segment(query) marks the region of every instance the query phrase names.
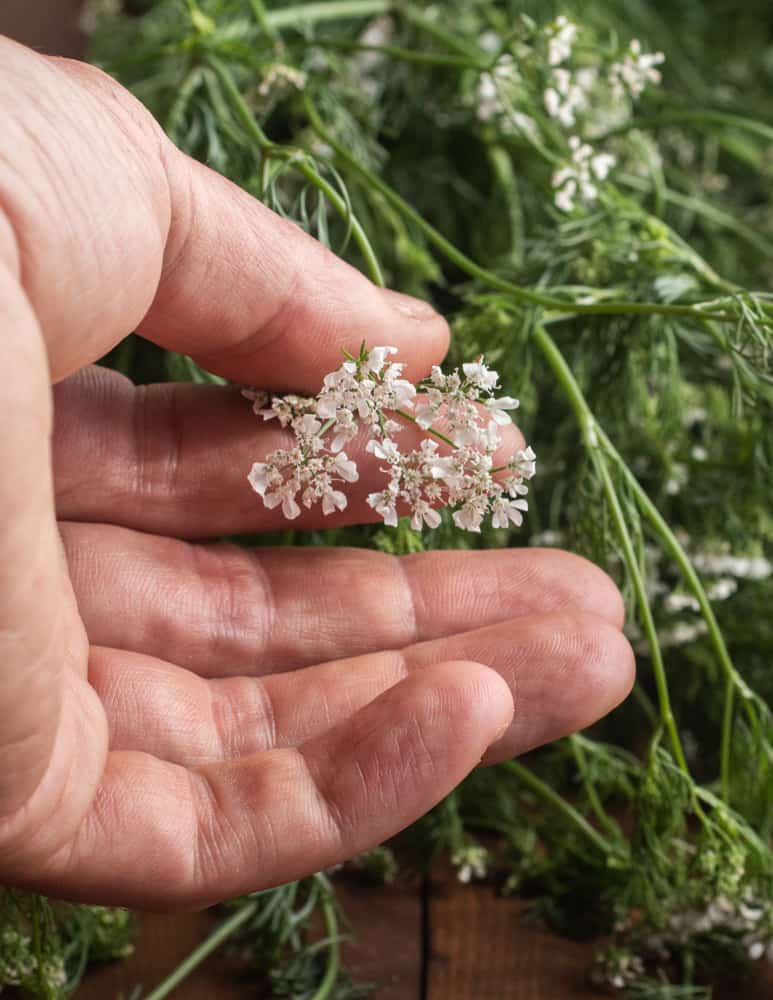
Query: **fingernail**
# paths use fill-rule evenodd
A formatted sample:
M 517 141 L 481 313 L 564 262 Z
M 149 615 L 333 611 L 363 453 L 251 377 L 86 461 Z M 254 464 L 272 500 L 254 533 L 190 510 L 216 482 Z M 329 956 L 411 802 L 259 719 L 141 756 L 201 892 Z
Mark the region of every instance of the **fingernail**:
M 382 293 L 392 306 L 405 317 L 419 321 L 426 320 L 437 316 L 435 309 L 427 302 L 390 289 L 383 289 Z

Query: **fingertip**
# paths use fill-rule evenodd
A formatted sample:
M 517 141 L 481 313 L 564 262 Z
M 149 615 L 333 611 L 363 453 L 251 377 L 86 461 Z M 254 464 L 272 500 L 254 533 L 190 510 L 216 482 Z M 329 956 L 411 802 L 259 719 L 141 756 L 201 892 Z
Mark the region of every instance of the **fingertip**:
M 459 745 L 479 744 L 479 755 L 503 735 L 512 723 L 515 709 L 512 691 L 503 677 L 493 669 L 476 661 L 460 660 L 444 662 L 422 672 L 424 681 L 443 693 L 441 704 L 445 723 L 454 734 Z
M 440 364 L 447 353 L 450 341 L 450 329 L 447 321 L 429 302 L 391 289 L 378 289 L 381 299 L 395 316 L 399 326 L 395 326 L 395 339 L 400 350 L 398 360 L 407 364 L 406 375 L 411 381 L 418 381 L 429 373 L 433 365 Z M 371 346 L 379 346 L 374 342 Z

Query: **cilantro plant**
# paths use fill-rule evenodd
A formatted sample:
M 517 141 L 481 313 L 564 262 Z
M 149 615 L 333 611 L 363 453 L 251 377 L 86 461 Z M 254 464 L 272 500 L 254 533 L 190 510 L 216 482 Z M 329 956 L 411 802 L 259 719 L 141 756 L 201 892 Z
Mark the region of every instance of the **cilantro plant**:
M 142 0 L 89 5 L 94 57 L 150 107 L 176 143 L 360 266 L 372 279 L 433 300 L 453 321 L 451 369 L 484 358 L 499 371 L 502 391 L 521 397 L 522 428 L 541 460 L 526 526 L 513 533 L 518 505 L 489 521 L 435 510 L 416 495 L 412 520 L 397 520 L 393 492 L 371 498 L 387 525 L 280 536 L 284 543 L 366 545 L 397 553 L 433 548 L 562 545 L 584 553 L 612 573 L 626 595 L 629 634 L 640 658 L 634 696 L 603 724 L 518 760 L 476 774 L 396 843 L 358 863 L 392 874 L 396 861 L 443 852 L 464 881 L 499 874 L 507 891 L 529 894 L 536 912 L 559 933 L 608 936 L 591 975 L 597 983 L 634 999 L 708 998 L 715 979 L 773 958 L 773 676 L 772 671 L 773 541 L 773 296 L 773 69 L 769 3 L 688 0 L 667 9 L 651 0 L 538 3 L 534 0 L 328 0 L 288 3 L 253 0 Z M 322 999 L 355 995 L 339 970 L 333 881 L 320 877 L 244 900 L 190 960 L 147 998 L 159 1000 L 212 948 L 239 931 L 278 995 Z M 80 975 L 99 917 L 64 918 L 44 900 L 5 893 L 0 978 L 46 998 L 64 996 Z M 209 379 L 193 362 L 130 338 L 107 360 L 134 378 Z M 320 435 L 323 423 L 297 403 L 261 401 L 258 406 Z M 273 459 L 253 472 L 252 485 L 265 501 L 287 477 Z M 325 941 L 312 944 L 303 928 L 316 908 L 328 927 Z M 403 409 L 413 396 L 394 373 L 391 402 Z M 332 446 L 328 460 L 345 483 L 355 472 Z M 346 496 L 332 488 L 308 499 L 339 508 Z M 481 830 L 498 834 L 501 846 L 485 851 L 475 838 Z M 124 917 L 115 917 L 121 933 L 103 954 L 121 953 Z M 291 516 L 297 501 L 279 496 Z

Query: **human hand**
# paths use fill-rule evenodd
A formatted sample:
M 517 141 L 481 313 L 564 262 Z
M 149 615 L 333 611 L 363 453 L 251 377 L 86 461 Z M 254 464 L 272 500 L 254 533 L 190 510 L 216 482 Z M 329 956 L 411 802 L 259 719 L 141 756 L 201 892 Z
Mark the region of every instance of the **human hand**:
M 440 552 L 395 559 L 372 552 L 336 549 L 244 549 L 190 540 L 282 527 L 282 514 L 259 505 L 245 481 L 251 463 L 286 440 L 274 424 L 260 425 L 236 389 L 188 385 L 135 386 L 117 373 L 88 366 L 133 329 L 231 379 L 279 390 L 315 391 L 345 346 L 392 343 L 416 380 L 443 357 L 448 327 L 427 305 L 373 287 L 365 278 L 233 185 L 175 150 L 145 111 L 117 84 L 85 64 L 45 58 L 0 38 L 0 312 L 2 316 L 0 418 L 0 881 L 74 899 L 145 906 L 197 906 L 292 879 L 338 862 L 391 836 L 436 803 L 478 763 L 511 756 L 589 724 L 623 699 L 632 684 L 632 653 L 621 633 L 622 601 L 606 575 L 578 557 L 554 551 Z M 358 496 L 325 526 L 373 519 L 365 498 L 378 479 L 378 461 L 363 454 Z M 321 526 L 316 512 L 302 514 L 301 527 Z

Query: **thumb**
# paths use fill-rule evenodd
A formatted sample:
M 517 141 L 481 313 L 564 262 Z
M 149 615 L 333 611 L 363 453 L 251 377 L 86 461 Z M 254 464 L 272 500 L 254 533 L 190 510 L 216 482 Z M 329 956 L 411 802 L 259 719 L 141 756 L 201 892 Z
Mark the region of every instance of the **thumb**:
M 51 398 L 45 347 L 34 313 L 16 279 L 0 263 L 0 369 L 4 374 L 0 399 L 0 661 L 0 857 L 13 848 L 16 839 L 45 826 L 51 811 L 65 800 L 77 815 L 80 803 L 88 799 L 97 780 L 106 743 L 104 715 L 85 679 L 89 648 L 64 565 L 55 519 L 50 450 Z

